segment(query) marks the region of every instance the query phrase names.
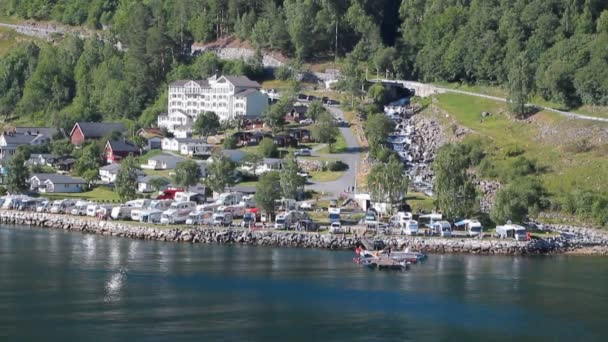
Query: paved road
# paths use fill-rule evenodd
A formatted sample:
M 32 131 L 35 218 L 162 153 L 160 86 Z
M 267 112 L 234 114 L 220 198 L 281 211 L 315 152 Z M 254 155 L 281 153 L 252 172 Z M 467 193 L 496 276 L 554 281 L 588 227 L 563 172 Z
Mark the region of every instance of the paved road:
M 331 194 L 338 195 L 344 192 L 348 188 L 352 188 L 355 184 L 356 175 L 361 153 L 361 148 L 357 140 L 349 127 L 339 127 L 340 132 L 344 137 L 346 142 L 347 148 L 346 152 L 343 153 L 327 155 L 327 157 L 335 158 L 340 160 L 348 165 L 349 169 L 345 171 L 343 176 L 337 180 L 329 182 L 313 182 L 307 185 L 306 189 L 311 189 L 320 192 L 333 193 Z M 335 117 L 344 119 L 343 113 L 340 109 L 333 107 L 328 107 L 329 110 Z
M 410 81 L 401 80 L 373 79 L 369 82 L 377 82 L 398 83 L 402 84 L 407 88 L 416 89 L 418 94 L 420 89 L 424 94 L 437 93 L 435 94 L 443 93 L 454 93 L 490 99 L 497 101 L 506 102 L 507 99 L 499 97 L 478 93 L 442 87 L 433 85 Z M 603 118 L 590 116 L 571 112 L 558 110 L 553 108 L 532 104 L 528 104 L 528 106 L 532 106 L 560 114 L 569 118 L 576 119 L 604 122 L 608 122 L 608 118 Z

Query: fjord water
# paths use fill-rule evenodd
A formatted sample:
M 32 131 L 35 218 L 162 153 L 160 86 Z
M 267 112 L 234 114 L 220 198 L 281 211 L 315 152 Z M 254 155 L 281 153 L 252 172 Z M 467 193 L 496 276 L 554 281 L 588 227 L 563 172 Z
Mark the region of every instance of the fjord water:
M 589 257 L 506 257 L 431 255 L 428 261 L 405 272 L 378 272 L 358 268 L 352 262 L 352 252 L 326 250 L 179 244 L 143 241 L 23 227 L 0 227 L 0 340 L 190 340 L 371 341 L 426 340 L 486 341 L 491 340 L 605 340 L 608 336 L 605 316 L 608 311 L 608 259 Z

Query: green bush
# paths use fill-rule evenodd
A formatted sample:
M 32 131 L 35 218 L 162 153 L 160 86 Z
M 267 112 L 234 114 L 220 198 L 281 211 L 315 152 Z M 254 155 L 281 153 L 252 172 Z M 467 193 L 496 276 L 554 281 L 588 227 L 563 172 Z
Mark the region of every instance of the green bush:
M 262 155 L 267 158 L 274 158 L 278 156 L 278 149 L 273 140 L 269 138 L 264 138 L 259 144 L 259 150 Z
M 292 72 L 290 68 L 286 66 L 280 66 L 275 69 L 275 77 L 280 80 L 285 81 L 289 80 L 292 76 Z
M 332 171 L 344 171 L 348 169 L 349 168 L 347 164 L 343 162 L 338 160 L 339 161 L 332 161 L 327 163 L 327 170 Z
M 237 146 L 237 141 L 236 137 L 232 136 L 228 136 L 228 137 L 224 139 L 223 144 L 222 144 L 225 149 L 235 149 Z

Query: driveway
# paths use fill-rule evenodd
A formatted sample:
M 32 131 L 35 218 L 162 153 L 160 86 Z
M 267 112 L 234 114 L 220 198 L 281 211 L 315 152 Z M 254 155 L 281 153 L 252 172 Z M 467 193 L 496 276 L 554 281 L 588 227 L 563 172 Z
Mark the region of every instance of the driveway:
M 344 137 L 346 142 L 347 148 L 346 152 L 337 154 L 320 155 L 340 160 L 349 166 L 348 170 L 344 172 L 343 176 L 337 180 L 329 182 L 313 182 L 305 187 L 308 190 L 313 190 L 320 192 L 330 193 L 337 196 L 347 190 L 347 188 L 351 189 L 355 185 L 355 181 L 357 172 L 358 164 L 360 160 L 361 148 L 357 140 L 349 127 L 339 127 L 340 132 Z M 343 111 L 338 108 L 332 107 L 327 107 L 334 117 L 344 119 Z

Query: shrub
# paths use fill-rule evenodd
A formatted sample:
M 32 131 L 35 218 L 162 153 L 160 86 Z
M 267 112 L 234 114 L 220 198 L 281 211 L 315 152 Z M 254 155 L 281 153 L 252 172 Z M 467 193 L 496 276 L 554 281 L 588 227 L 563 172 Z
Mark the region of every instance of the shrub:
M 525 152 L 520 146 L 516 145 L 511 145 L 506 148 L 504 152 L 507 157 L 515 157 L 520 155 L 524 153 Z
M 235 149 L 237 146 L 237 141 L 236 137 L 235 137 L 231 135 L 231 136 L 226 137 L 223 142 L 223 147 L 226 149 Z
M 280 80 L 285 81 L 289 80 L 292 76 L 292 72 L 290 68 L 286 66 L 280 66 L 275 69 L 275 77 Z
M 327 164 L 327 169 L 330 171 L 344 171 L 348 169 L 348 165 L 347 164 L 343 162 L 338 160 L 339 161 L 332 161 Z
M 264 138 L 259 144 L 259 150 L 262 155 L 267 158 L 272 158 L 278 156 L 278 149 L 273 140 L 269 138 Z

